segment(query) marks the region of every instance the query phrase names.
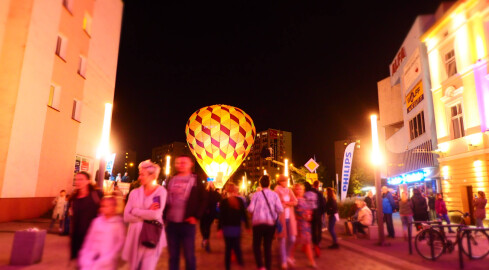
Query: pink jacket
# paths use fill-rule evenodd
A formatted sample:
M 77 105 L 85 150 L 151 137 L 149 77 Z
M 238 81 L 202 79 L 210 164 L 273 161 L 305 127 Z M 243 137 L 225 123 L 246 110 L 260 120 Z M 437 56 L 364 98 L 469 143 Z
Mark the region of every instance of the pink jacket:
M 443 199 L 438 199 L 435 201 L 435 205 L 436 213 L 439 215 L 443 215 L 448 213 L 447 210 L 446 205 Z

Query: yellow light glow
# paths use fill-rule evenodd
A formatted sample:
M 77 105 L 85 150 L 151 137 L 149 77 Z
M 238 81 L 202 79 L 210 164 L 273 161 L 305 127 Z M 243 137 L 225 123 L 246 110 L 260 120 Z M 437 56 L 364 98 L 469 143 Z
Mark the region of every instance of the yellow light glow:
M 106 157 L 111 154 L 110 153 L 109 147 L 110 133 L 111 124 L 112 112 L 112 104 L 106 102 L 105 107 L 103 126 L 101 140 L 97 153 L 96 157 L 99 158 Z
M 157 181 L 156 180 L 157 179 L 153 180 L 152 184 L 155 185 L 157 185 Z
M 170 160 L 171 158 L 168 154 L 166 157 L 165 173 L 166 176 L 169 176 L 170 172 Z
M 452 15 L 453 29 L 456 29 L 466 21 L 465 15 L 464 13 L 460 13 L 454 12 Z
M 285 159 L 284 162 L 285 166 L 284 164 L 284 176 L 288 176 L 287 177 L 289 176 L 288 160 L 289 159 Z
M 246 183 L 245 176 L 243 176 L 242 179 L 242 183 L 241 188 L 243 191 L 246 190 Z
M 444 153 L 448 152 L 449 148 L 449 142 L 443 142 L 445 143 L 438 144 L 438 150 Z
M 372 149 L 371 160 L 373 164 L 377 166 L 381 164 L 382 160 L 382 157 L 380 152 L 378 135 L 377 120 L 377 115 L 371 115 L 371 119 L 372 139 Z
M 263 175 L 267 175 L 267 170 L 265 169 L 263 173 L 265 174 Z
M 477 58 L 478 60 L 483 59 L 486 53 L 484 43 L 482 38 L 478 35 L 476 38 L 476 50 Z
M 470 144 L 472 146 L 478 146 L 482 144 L 483 140 L 483 134 L 481 133 L 475 133 L 477 134 L 472 134 L 468 136 L 465 137 L 468 144 Z
M 443 166 L 442 169 L 442 175 L 444 179 L 448 179 L 449 177 L 449 166 Z M 444 182 L 447 184 L 448 184 L 448 181 L 445 180 Z
M 129 165 L 131 167 L 135 166 L 133 165 L 135 164 L 131 162 Z

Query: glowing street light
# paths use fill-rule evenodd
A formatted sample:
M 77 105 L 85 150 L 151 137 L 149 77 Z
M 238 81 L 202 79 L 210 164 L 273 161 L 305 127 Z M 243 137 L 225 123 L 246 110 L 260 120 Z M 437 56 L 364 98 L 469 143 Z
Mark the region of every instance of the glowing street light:
M 380 165 L 382 161 L 382 156 L 380 152 L 377 122 L 377 115 L 373 114 L 375 115 L 371 115 L 371 119 L 372 139 L 372 154 L 371 159 L 372 163 L 376 166 Z
M 375 185 L 376 192 L 379 196 L 376 196 L 376 201 L 377 205 L 382 205 L 381 187 L 380 166 L 382 162 L 382 157 L 380 151 L 378 135 L 377 118 L 376 114 L 370 116 L 371 121 L 372 141 L 372 151 L 371 155 L 373 167 L 374 167 Z M 383 247 L 385 237 L 384 233 L 383 212 L 382 207 L 377 207 L 377 216 L 378 232 L 379 240 L 378 244 Z
M 288 160 L 289 159 L 285 159 L 284 162 L 285 166 L 284 167 L 284 176 L 288 176 L 287 177 L 289 176 Z
M 167 179 L 170 173 L 170 164 L 171 156 L 167 155 L 166 158 L 165 173 Z
M 99 164 L 99 168 L 97 177 L 99 181 L 98 186 L 103 189 L 104 177 L 105 174 L 106 160 L 110 153 L 109 150 L 110 132 L 112 113 L 112 103 L 106 103 L 105 106 L 104 118 L 102 131 L 102 135 L 99 147 L 97 150 L 96 157 L 100 159 Z
M 266 168 L 263 173 L 265 174 L 263 175 L 267 175 L 267 173 Z

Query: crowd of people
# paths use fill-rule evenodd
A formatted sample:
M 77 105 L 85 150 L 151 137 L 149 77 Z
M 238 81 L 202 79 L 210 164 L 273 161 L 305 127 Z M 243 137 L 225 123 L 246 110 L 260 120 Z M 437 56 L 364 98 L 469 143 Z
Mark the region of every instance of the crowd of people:
M 401 191 L 400 197 L 391 193 L 387 186 L 383 186 L 382 189 L 381 199 L 383 215 L 383 221 L 386 225 L 388 235 L 386 237 L 395 238 L 395 231 L 392 216 L 394 212 L 398 211 L 402 224 L 403 232 L 403 236 L 407 241 L 408 227 L 414 221 L 431 221 L 435 220 L 444 222 L 449 226 L 450 220 L 446 204 L 441 193 L 428 195 L 424 194 L 417 188 L 413 188 L 411 197 L 409 197 L 406 191 Z M 351 219 L 352 231 L 355 236 L 366 236 L 365 228 L 375 223 L 376 201 L 370 190 L 365 198 L 356 200 L 354 210 Z M 487 200 L 483 191 L 478 191 L 474 196 L 472 203 L 474 207 L 474 217 L 477 227 L 483 227 L 483 221 L 486 217 L 486 210 Z M 415 227 L 418 231 L 422 228 L 418 222 Z M 448 233 L 454 233 L 451 227 L 448 227 Z
M 213 224 L 217 223 L 217 233 L 223 236 L 225 249 L 223 261 L 225 269 L 231 269 L 232 253 L 239 266 L 244 265 L 241 243 L 242 225 L 252 234 L 252 247 L 257 269 L 272 269 L 272 243 L 275 238 L 280 261 L 278 263 L 283 270 L 295 265 L 295 250 L 301 250 L 307 258 L 310 267 L 317 268 L 315 259 L 321 255 L 319 246 L 323 229 L 324 215 L 328 217 L 328 229 L 333 239 L 333 243 L 329 248 L 338 248 L 334 227 L 339 218 L 337 202 L 334 190 L 328 187 L 326 199 L 319 190 L 319 183 L 297 183 L 289 187 L 289 178 L 283 175 L 278 177 L 276 185 L 272 191 L 270 177 L 265 175 L 260 178 L 258 187 L 254 193 L 243 196 L 236 185 L 229 180 L 222 191 L 215 188 L 212 182 L 205 182 L 192 173 L 193 161 L 189 156 L 182 155 L 175 159 L 176 174 L 167 181 L 164 187 L 155 183 L 160 171 L 160 166 L 148 160 L 139 164 L 139 187 L 132 189 L 125 200 L 120 193 L 104 194 L 93 185 L 89 174 L 81 171 L 75 175 L 75 190 L 69 197 L 63 189 L 55 200 L 51 226 L 60 221 L 60 232 L 71 235 L 71 259 L 76 262 L 78 269 L 117 269 L 121 258 L 128 264 L 130 269 L 155 269 L 164 249 L 168 250 L 168 268 L 172 270 L 180 269 L 180 251 L 183 255 L 186 269 L 196 269 L 195 245 L 197 228 L 202 236 L 202 249 L 211 253 L 210 236 Z

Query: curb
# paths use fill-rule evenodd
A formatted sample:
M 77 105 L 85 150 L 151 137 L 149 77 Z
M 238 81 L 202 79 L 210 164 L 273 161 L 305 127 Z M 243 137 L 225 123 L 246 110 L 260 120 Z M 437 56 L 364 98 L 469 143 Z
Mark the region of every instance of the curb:
M 340 247 L 344 247 L 351 250 L 373 258 L 386 265 L 395 268 L 409 270 L 415 269 L 418 270 L 430 270 L 430 268 L 424 267 L 418 264 L 403 260 L 402 258 L 396 257 L 377 251 L 363 247 L 357 244 L 352 243 L 348 241 L 343 241 L 338 238 Z M 326 236 L 323 232 L 323 239 L 332 240 L 331 235 L 330 237 L 329 232 L 325 232 Z

